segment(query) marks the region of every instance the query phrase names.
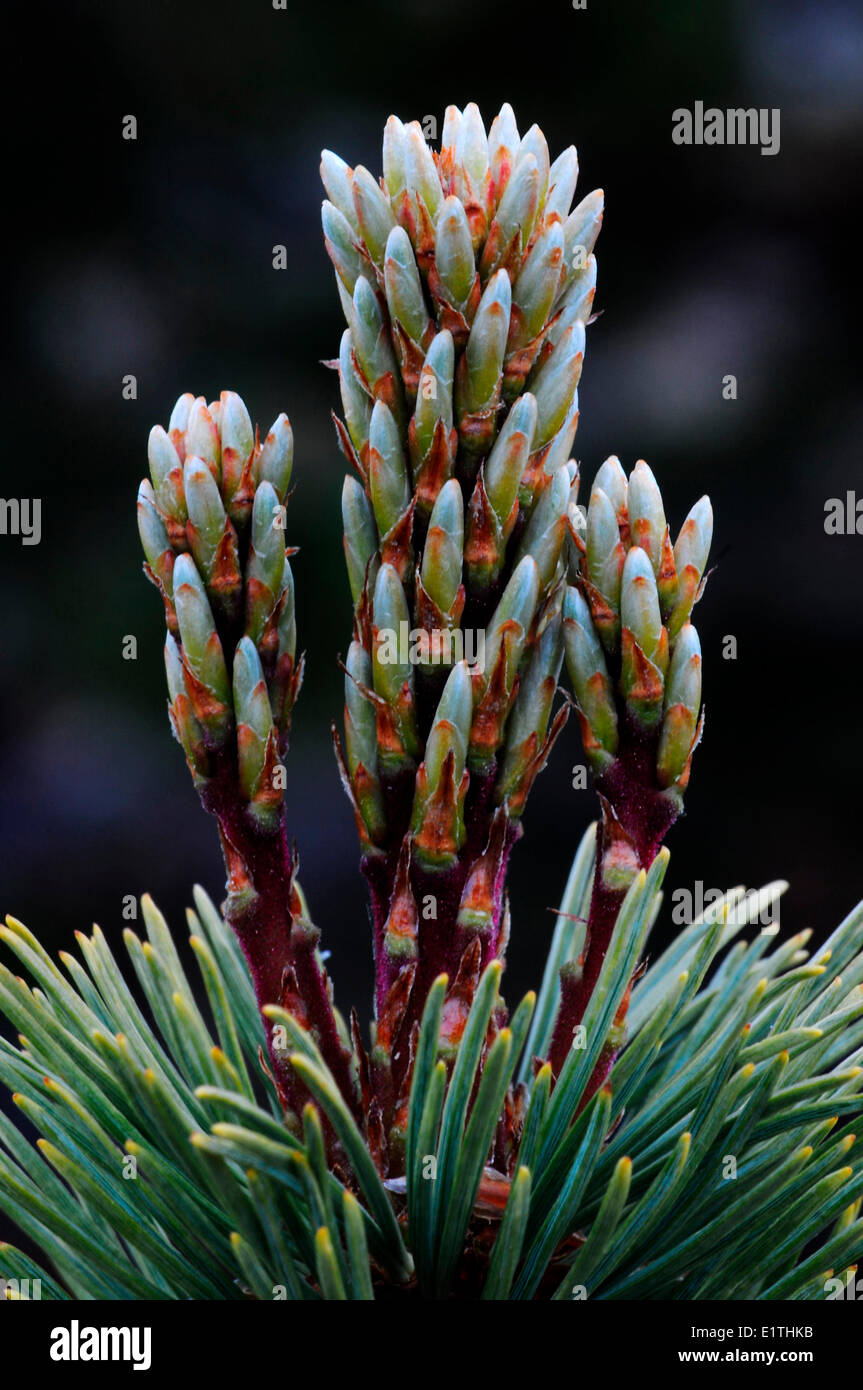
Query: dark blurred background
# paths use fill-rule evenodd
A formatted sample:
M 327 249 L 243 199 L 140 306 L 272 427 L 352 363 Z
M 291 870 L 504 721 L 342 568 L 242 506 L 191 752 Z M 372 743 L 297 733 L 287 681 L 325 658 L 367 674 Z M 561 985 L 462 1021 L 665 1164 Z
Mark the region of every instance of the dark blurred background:
M 863 7 L 826 1 L 587 0 L 538 0 L 514 10 L 488 0 L 372 0 L 367 4 L 180 3 L 128 0 L 55 6 L 17 53 L 23 95 L 6 122 L 19 158 L 7 167 L 5 226 L 21 243 L 7 270 L 9 368 L 1 496 L 42 496 L 42 544 L 0 536 L 3 608 L 0 786 L 0 906 L 23 919 L 54 949 L 97 920 L 117 944 L 123 895 L 150 890 L 179 932 L 195 880 L 219 900 L 223 877 L 214 824 L 201 813 L 165 714 L 162 605 L 142 576 L 134 505 L 151 423 L 166 421 L 177 394 L 238 390 L 264 429 L 284 407 L 295 425 L 296 458 L 288 537 L 302 548 L 296 563 L 300 636 L 309 660 L 289 764 L 290 820 L 301 850 L 303 883 L 329 946 L 339 999 L 369 1005 L 372 968 L 353 822 L 334 767 L 328 721 L 343 705 L 337 658 L 349 639 L 349 603 L 341 556 L 339 500 L 343 467 L 329 418 L 338 383 L 319 362 L 337 351 L 341 315 L 320 234 L 318 160 L 322 145 L 379 172 L 381 129 L 390 110 L 410 120 L 476 99 L 487 119 L 509 99 L 523 129 L 539 121 L 553 154 L 574 140 L 582 162 L 578 196 L 601 184 L 608 204 L 598 249 L 600 318 L 590 331 L 576 449 L 587 482 L 612 451 L 629 467 L 643 455 L 659 476 L 674 531 L 699 493 L 710 491 L 716 512 L 715 571 L 697 617 L 705 654 L 707 725 L 682 821 L 672 832 L 669 887 L 791 879 L 782 928 L 812 927 L 822 937 L 860 896 L 861 673 L 863 536 L 825 536 L 824 500 L 863 487 L 860 322 L 853 306 L 860 277 Z M 592 793 L 571 790 L 571 766 L 582 758 L 574 721 L 534 792 L 510 876 L 515 924 L 506 989 L 510 997 L 537 980 L 571 853 L 595 809 Z M 751 147 L 680 148 L 671 142 L 673 109 L 704 105 L 781 108 L 781 151 L 772 158 Z M 273 271 L 274 244 L 287 244 L 288 269 Z M 738 400 L 722 400 L 722 378 L 737 376 Z M 122 377 L 137 376 L 138 400 L 122 399 Z M 121 659 L 127 634 L 138 636 L 138 661 Z M 738 660 L 722 660 L 722 639 L 737 637 Z M 126 114 L 139 122 L 136 142 L 121 139 Z

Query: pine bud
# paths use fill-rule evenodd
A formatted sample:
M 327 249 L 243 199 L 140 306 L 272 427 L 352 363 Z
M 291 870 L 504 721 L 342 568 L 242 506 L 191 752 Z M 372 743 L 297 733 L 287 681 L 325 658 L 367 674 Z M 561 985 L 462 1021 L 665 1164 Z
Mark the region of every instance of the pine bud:
M 293 432 L 287 414 L 281 413 L 274 422 L 267 435 L 259 455 L 256 473 L 257 482 L 269 482 L 275 490 L 279 504 L 284 504 L 290 482 L 293 462 Z
M 516 160 L 516 169 L 528 157 L 534 157 L 538 172 L 538 187 L 537 202 L 538 210 L 544 207 L 548 186 L 550 162 L 547 142 L 539 126 L 535 122 L 521 140 Z
M 536 158 L 533 153 L 527 153 L 516 164 L 500 199 L 480 260 L 480 275 L 484 282 L 501 267 L 507 267 L 512 260 L 517 264 L 531 237 L 539 206 L 541 177 Z
M 602 629 L 599 630 L 605 645 L 616 644 L 619 633 L 619 621 L 621 584 L 626 552 L 621 540 L 615 508 L 604 490 L 595 482 L 588 509 L 586 527 L 586 565 L 588 579 L 606 602 L 615 620 L 609 626 L 608 637 Z
M 507 725 L 505 751 L 495 790 L 495 800 L 499 803 L 507 800 L 511 816 L 520 815 L 539 764 L 564 654 L 562 607 L 564 592 L 560 585 L 543 614 L 536 641 L 526 669 L 520 681 L 517 697 Z
M 406 166 L 406 137 L 404 125 L 396 116 L 391 115 L 386 123 L 383 140 L 382 164 L 387 193 L 394 212 L 396 212 L 407 183 Z
M 659 649 L 663 629 L 654 573 L 646 552 L 637 546 L 633 546 L 627 554 L 622 575 L 621 596 L 621 622 L 630 631 L 648 660 L 654 660 Z
M 695 737 L 701 700 L 701 671 L 702 663 L 700 642 L 695 628 L 687 622 L 678 636 L 671 658 L 666 686 L 663 720 L 657 757 L 657 775 L 661 786 L 668 787 L 680 777 L 686 765 Z
M 466 662 L 461 661 L 454 666 L 448 678 L 436 711 L 417 779 L 412 819 L 413 849 L 418 859 L 427 868 L 443 868 L 451 863 L 465 841 L 463 807 L 468 781 L 465 770 L 473 704 L 471 679 Z
M 346 664 L 345 693 L 345 740 L 347 761 L 356 800 L 367 829 L 373 841 L 381 837 L 385 830 L 386 822 L 381 788 L 378 775 L 378 754 L 376 734 L 376 716 L 374 707 L 366 692 L 372 686 L 372 665 L 370 655 L 359 641 L 353 641 L 349 649 Z
M 594 481 L 594 490 L 602 490 L 610 501 L 618 518 L 623 510 L 627 505 L 627 497 L 628 487 L 626 475 L 617 457 L 612 455 L 600 466 Z
M 668 621 L 669 636 L 673 640 L 688 620 L 697 596 L 706 564 L 712 538 L 713 520 L 712 508 L 708 497 L 704 496 L 691 508 L 674 547 L 674 558 L 678 582 L 677 598 Z
M 377 568 L 370 563 L 377 554 L 378 535 L 372 508 L 364 490 L 356 479 L 347 474 L 344 481 L 342 495 L 342 514 L 344 533 L 344 548 L 351 595 L 355 606 L 363 594 L 367 576 L 370 580 L 369 589 L 373 591 Z
M 533 449 L 541 449 L 560 429 L 572 404 L 581 373 L 585 341 L 584 325 L 574 324 L 562 337 L 532 383 L 532 390 L 536 399 L 538 417 Z
M 253 505 L 251 541 L 246 570 L 246 616 L 245 631 L 255 645 L 259 644 L 267 621 L 272 613 L 281 589 L 285 555 L 284 530 L 278 525 L 280 508 L 276 492 L 270 482 L 262 482 L 256 492 Z
M 146 559 L 155 577 L 161 584 L 167 599 L 172 597 L 172 573 L 174 562 L 174 553 L 166 527 L 157 509 L 155 494 L 150 483 L 145 479 L 139 486 L 137 506 L 137 517 L 139 534 Z
M 458 377 L 457 404 L 460 418 L 492 409 L 498 398 L 509 325 L 511 302 L 511 289 L 509 277 L 502 269 L 490 279 L 482 296 L 470 333 Z
M 321 155 L 320 176 L 330 202 L 350 224 L 355 234 L 358 230 L 358 226 L 353 196 L 353 171 L 342 159 L 329 150 L 324 150 Z
M 164 655 L 169 697 L 169 713 L 174 734 L 184 750 L 190 770 L 197 783 L 210 774 L 209 756 L 207 752 L 203 728 L 196 717 L 188 693 L 179 647 L 174 637 L 169 633 L 165 644 Z
M 513 294 L 513 309 L 507 350 L 511 354 L 525 347 L 534 340 L 546 323 L 558 290 L 564 246 L 562 225 L 557 221 L 552 221 L 538 238 L 530 252 L 518 277 Z
M 599 773 L 608 766 L 618 747 L 618 726 L 615 702 L 602 647 L 595 629 L 587 603 L 576 587 L 568 587 L 563 606 L 565 651 L 568 671 L 582 717 L 582 732 L 585 751 L 595 771 Z
M 655 575 L 659 574 L 663 554 L 664 540 L 667 528 L 661 494 L 652 471 L 644 461 L 640 460 L 636 463 L 628 482 L 628 506 L 631 542 L 645 551 L 651 562 Z
M 500 599 L 486 631 L 484 670 L 478 678 L 479 694 L 478 711 L 483 717 L 472 731 L 473 760 L 478 764 L 485 763 L 496 751 L 503 736 L 503 730 L 518 670 L 539 599 L 540 581 L 538 568 L 532 556 L 526 555 L 516 566 Z M 494 707 L 486 712 L 485 705 L 490 700 Z
M 183 649 L 188 665 L 201 690 L 190 692 L 197 717 L 211 736 L 217 747 L 224 741 L 230 722 L 230 689 L 223 651 L 203 583 L 191 555 L 184 554 L 177 557 L 174 567 L 174 600 Z
M 277 815 L 277 807 L 282 799 L 281 789 L 274 787 L 272 775 L 276 765 L 274 727 L 267 689 L 257 651 L 249 638 L 244 636 L 238 644 L 233 661 L 233 698 L 237 727 L 238 764 L 240 786 L 248 802 L 252 803 L 255 818 L 262 827 L 271 827 Z
M 536 399 L 531 392 L 525 392 L 515 403 L 509 413 L 484 467 L 484 478 L 486 494 L 501 526 L 506 523 L 516 499 L 519 485 L 530 455 L 533 450 L 537 419 Z
M 434 219 L 443 197 L 440 181 L 434 161 L 419 124 L 412 121 L 405 129 L 406 155 L 405 163 L 407 188 L 409 192 L 421 198 L 429 215 Z
M 592 255 L 587 259 L 585 268 L 572 283 L 558 303 L 556 314 L 548 330 L 547 339 L 552 345 L 556 345 L 565 332 L 576 323 L 586 326 L 590 319 L 596 290 L 597 272 L 596 256 Z
M 453 398 L 454 347 L 452 336 L 446 329 L 434 336 L 429 346 L 419 378 L 417 397 L 410 435 L 411 457 L 416 471 L 432 446 L 438 421 L 442 421 L 447 441 L 453 426 Z
M 513 110 L 509 103 L 504 103 L 499 113 L 494 119 L 489 131 L 488 142 L 490 157 L 490 170 L 498 203 L 504 191 L 514 165 L 520 142 L 520 138 Z
M 372 506 L 379 531 L 383 537 L 395 526 L 410 504 L 411 490 L 407 467 L 398 429 L 390 409 L 379 399 L 372 410 L 369 439 L 369 482 Z
M 587 195 L 568 216 L 564 226 L 564 262 L 559 293 L 563 296 L 584 270 L 587 259 L 592 253 L 602 224 L 604 205 L 604 190 L 598 189 Z
M 351 319 L 352 340 L 357 359 L 365 377 L 369 390 L 376 400 L 381 399 L 395 412 L 400 424 L 403 414 L 402 394 L 398 369 L 387 326 L 376 295 L 368 281 L 362 278 L 357 281 L 354 292 Z
M 217 484 L 221 484 L 221 444 L 219 432 L 210 410 L 203 398 L 198 398 L 191 404 L 185 435 L 185 451 L 186 459 L 193 456 L 205 461 Z
M 559 560 L 567 530 L 567 510 L 570 497 L 571 480 L 566 466 L 557 469 L 549 485 L 544 490 L 531 516 L 522 538 L 517 558 L 530 554 L 537 563 L 541 585 L 544 590 L 551 582 Z
M 421 574 L 424 589 L 442 613 L 448 614 L 452 609 L 461 585 L 464 544 L 464 511 L 461 489 L 457 479 L 450 479 L 439 492 L 431 514 L 423 555 Z
M 451 750 L 454 754 L 454 779 L 457 787 L 465 770 L 468 742 L 470 734 L 473 706 L 472 684 L 467 662 L 463 660 L 455 664 L 448 677 L 435 713 L 424 757 L 430 794 L 437 788 L 446 754 Z
M 435 266 L 439 284 L 449 304 L 454 308 L 462 312 L 466 311 L 477 277 L 471 233 L 464 207 L 458 196 L 450 196 L 441 204 L 436 221 L 435 244 Z
M 255 432 L 247 409 L 241 397 L 234 391 L 222 391 L 220 398 L 219 426 L 221 438 L 221 458 L 222 468 L 221 489 L 222 497 L 229 512 L 247 464 L 255 446 Z
M 359 229 L 371 258 L 378 267 L 382 266 L 388 237 L 395 224 L 393 213 L 387 198 L 374 178 L 363 166 L 359 165 L 354 169 L 353 182 L 353 195 Z
M 350 329 L 345 329 L 341 338 L 339 358 L 339 377 L 342 406 L 347 430 L 361 468 L 365 470 L 367 466 L 367 452 L 372 403 L 358 376 L 352 354 L 352 339 Z
M 198 567 L 209 585 L 213 576 L 218 550 L 223 537 L 227 518 L 218 486 L 208 466 L 201 458 L 187 455 L 183 470 L 184 491 L 189 513 L 191 549 Z
M 543 210 L 546 221 L 555 216 L 563 222 L 568 216 L 578 177 L 578 161 L 576 147 L 571 145 L 556 158 L 549 171 L 549 190 Z
M 187 511 L 183 487 L 182 464 L 174 444 L 162 427 L 157 425 L 151 429 L 148 441 L 148 460 L 155 496 L 162 511 L 177 523 L 184 524 L 187 518 Z
M 394 225 L 386 243 L 384 267 L 385 290 L 390 316 L 394 324 L 398 323 L 410 340 L 424 351 L 434 335 L 434 325 L 427 311 L 418 269 L 410 239 L 402 227 Z
M 369 265 L 356 245 L 354 228 L 345 216 L 328 199 L 322 202 L 322 224 L 327 252 L 337 273 L 348 293 L 352 295 L 357 281 L 361 276 L 367 276 Z
M 382 722 L 379 710 L 378 741 L 381 764 L 388 770 L 396 770 L 419 751 L 416 729 L 414 697 L 414 669 L 401 636 L 410 630 L 409 611 L 403 587 L 396 570 L 389 564 L 381 564 L 376 581 L 373 606 L 373 648 L 372 657 L 374 689 L 388 707 L 386 720 Z

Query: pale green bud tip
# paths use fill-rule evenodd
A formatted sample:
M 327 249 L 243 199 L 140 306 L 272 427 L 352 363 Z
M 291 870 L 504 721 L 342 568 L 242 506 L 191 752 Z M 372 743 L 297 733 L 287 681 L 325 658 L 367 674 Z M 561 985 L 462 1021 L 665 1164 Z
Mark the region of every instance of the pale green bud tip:
M 589 607 L 580 590 L 574 586 L 567 586 L 563 604 L 563 614 L 568 657 L 570 653 L 570 624 L 577 626 L 582 632 L 584 640 L 582 649 L 590 654 L 588 676 L 595 670 L 605 670 L 605 662 L 601 645 L 594 627 Z
M 451 478 L 440 491 L 432 510 L 422 564 L 422 580 L 427 592 L 443 612 L 448 612 L 455 600 L 461 581 L 464 540 L 464 510 L 461 489 L 457 480 Z
M 324 150 L 321 156 L 320 175 L 329 200 L 351 224 L 355 224 L 356 217 L 354 209 L 352 186 L 352 170 L 339 156 L 328 150 Z
M 174 637 L 168 633 L 164 650 L 164 656 L 169 696 L 172 703 L 180 693 L 186 693 L 185 677 L 179 647 Z
M 450 721 L 460 732 L 466 743 L 469 734 L 472 716 L 473 702 L 472 684 L 467 661 L 461 660 L 453 668 L 449 675 L 436 710 L 434 722 L 445 719 Z
M 356 690 L 355 681 L 367 687 L 371 684 L 371 659 L 367 650 L 361 642 L 355 640 L 350 643 L 345 664 L 347 673 L 351 679 L 346 685 L 346 690 Z M 369 704 L 362 696 L 364 705 Z
M 233 700 L 237 722 L 248 724 L 261 739 L 265 739 L 273 725 L 271 711 L 259 655 L 250 637 L 243 637 L 237 646 L 233 662 Z
M 204 460 L 196 456 L 186 457 L 183 472 L 183 483 L 190 519 L 195 527 L 212 546 L 217 545 L 224 528 L 225 512 L 218 486 Z
M 345 551 L 349 582 L 353 601 L 357 603 L 363 591 L 369 562 L 377 547 L 378 534 L 371 505 L 363 488 L 353 476 L 347 475 L 344 481 L 342 495 L 342 514 L 345 542 Z
M 684 705 L 693 716 L 697 716 L 701 701 L 702 659 L 700 641 L 697 630 L 688 622 L 681 630 L 674 647 L 669 668 L 665 697 L 666 708 L 676 704 Z
M 549 190 L 544 209 L 545 217 L 555 215 L 563 220 L 567 217 L 577 181 L 578 171 L 578 160 L 576 147 L 570 146 L 557 157 L 549 170 Z
M 162 426 L 156 425 L 151 429 L 148 439 L 148 460 L 153 484 L 158 495 L 162 492 L 166 479 L 172 470 L 180 467 L 180 460 L 175 448 Z
M 559 340 L 551 355 L 540 371 L 533 388 L 537 403 L 538 418 L 535 448 L 540 448 L 552 438 L 562 426 L 572 403 L 580 375 L 585 343 L 584 325 L 579 322 L 572 325 Z
M 279 652 L 288 654 L 293 662 L 296 652 L 296 623 L 295 600 L 293 574 L 287 555 L 284 560 L 280 595 L 285 594 L 285 599 L 278 621 L 278 634 Z
M 216 627 L 201 577 L 191 556 L 184 553 L 176 558 L 173 574 L 174 599 L 182 643 L 190 664 L 196 675 L 223 700 L 227 697 L 227 679 L 221 647 L 216 634 Z
M 377 401 L 372 412 L 369 437 L 370 449 L 370 485 L 375 515 L 382 533 L 386 534 L 403 514 L 410 501 L 410 485 L 399 432 L 390 410 L 383 401 Z
M 652 471 L 643 460 L 636 463 L 628 483 L 628 508 L 632 540 L 648 553 L 655 573 L 658 573 L 661 564 L 663 543 L 666 529 L 666 523 L 661 493 Z
M 387 260 L 393 260 L 397 265 L 406 270 L 413 270 L 416 264 L 412 245 L 406 231 L 399 225 L 394 225 L 390 231 L 386 241 L 385 253 Z
M 395 115 L 391 115 L 386 123 L 383 140 L 383 171 L 388 194 L 391 202 L 395 202 L 406 187 L 406 142 L 404 125 Z
M 273 423 L 261 449 L 258 465 L 258 475 L 260 480 L 270 482 L 278 495 L 279 502 L 283 502 L 289 485 L 292 471 L 294 442 L 292 429 L 288 416 L 282 412 Z
M 443 198 L 443 194 L 437 170 L 420 126 L 417 122 L 412 122 L 405 128 L 406 144 L 406 167 L 408 184 L 423 200 L 427 209 L 431 216 L 435 215 Z
M 434 429 L 438 419 L 442 419 L 447 430 L 452 429 L 452 396 L 454 365 L 454 347 L 451 333 L 446 329 L 435 335 L 430 345 L 421 371 L 415 413 L 416 442 L 421 458 L 431 446 Z
M 254 431 L 250 415 L 242 398 L 234 391 L 223 391 L 221 395 L 220 429 L 223 450 L 231 448 L 242 465 L 246 462 L 254 446 Z
M 451 386 L 454 368 L 454 346 L 451 332 L 445 329 L 437 333 L 429 346 L 424 365 L 433 370 L 438 378 Z
M 477 276 L 471 235 L 466 213 L 462 201 L 452 194 L 441 204 L 436 221 L 435 265 L 445 290 L 456 307 L 464 307 Z
M 460 548 L 463 542 L 463 498 L 460 485 L 456 479 L 449 479 L 437 496 L 431 515 L 429 526 L 440 528 L 452 537 Z
M 170 540 L 165 526 L 155 506 L 155 495 L 152 487 L 148 481 L 144 480 L 139 487 L 137 513 L 139 535 L 145 556 L 151 567 L 155 567 L 160 557 L 167 551 L 171 550 Z
M 176 400 L 169 421 L 169 432 L 177 431 L 183 435 L 187 427 L 190 410 L 196 398 L 190 393 L 185 393 Z
M 540 580 L 538 567 L 532 556 L 526 555 L 518 563 L 504 591 L 494 615 L 491 625 L 493 632 L 497 632 L 507 620 L 515 619 L 526 632 L 529 627 L 539 598 Z
M 601 588 L 600 579 L 604 562 L 617 545 L 620 538 L 616 514 L 613 506 L 606 493 L 595 484 L 591 496 L 587 515 L 586 542 L 588 571 L 591 581 Z
M 463 166 L 476 186 L 480 186 L 489 165 L 488 142 L 485 129 L 477 103 L 471 102 L 465 107 L 459 129 L 456 153 L 457 162 Z
M 675 561 L 678 572 L 687 564 L 693 565 L 699 574 L 703 574 L 712 540 L 713 524 L 713 512 L 709 497 L 705 495 L 691 508 L 674 548 Z
M 186 456 L 193 455 L 204 461 L 213 469 L 217 469 L 220 461 L 220 438 L 218 429 L 209 408 L 203 398 L 197 398 L 191 406 L 186 431 Z
M 594 481 L 594 489 L 599 489 L 606 493 L 617 515 L 627 503 L 627 478 L 618 458 L 611 455 L 600 467 Z
M 509 327 L 511 307 L 511 286 L 509 277 L 505 270 L 500 270 L 489 280 L 481 300 L 472 326 L 465 353 L 468 375 L 468 410 L 478 410 L 487 406 L 492 399 L 500 378 Z
M 532 393 L 526 391 L 517 400 L 510 412 L 485 465 L 484 477 L 487 496 L 502 525 L 509 515 L 532 448 L 537 420 L 536 400 Z
M 188 588 L 192 590 L 206 601 L 206 595 L 202 579 L 192 558 L 189 554 L 183 553 L 176 557 L 174 568 L 175 587 L 182 588 Z
M 373 547 L 376 542 L 376 534 L 373 517 L 368 499 L 363 488 L 357 479 L 351 475 L 345 475 L 342 493 L 342 519 L 345 533 L 353 544 L 366 539 L 370 540 Z
M 628 551 L 623 571 L 621 595 L 621 619 L 624 626 L 629 628 L 642 650 L 649 659 L 653 657 L 659 644 L 662 627 L 655 576 L 649 557 L 640 547 L 634 546 Z
M 388 628 L 398 633 L 400 622 L 409 620 L 408 608 L 402 584 L 394 567 L 389 564 L 382 564 L 376 580 L 373 606 L 375 625 L 379 628 Z
M 284 552 L 284 533 L 281 527 L 277 524 L 280 518 L 280 504 L 274 487 L 267 481 L 262 481 L 256 490 L 252 515 L 252 541 L 255 551 L 261 554 Z M 281 575 L 281 566 L 277 578 Z
M 354 169 L 353 182 L 353 195 L 358 219 L 368 249 L 374 259 L 378 261 L 385 246 L 388 234 L 394 223 L 393 214 L 387 199 L 373 175 L 361 164 Z

